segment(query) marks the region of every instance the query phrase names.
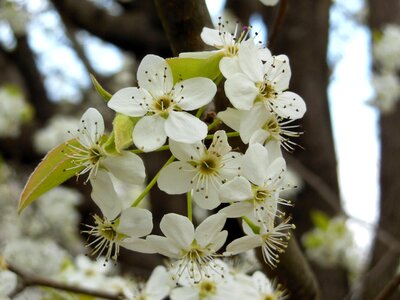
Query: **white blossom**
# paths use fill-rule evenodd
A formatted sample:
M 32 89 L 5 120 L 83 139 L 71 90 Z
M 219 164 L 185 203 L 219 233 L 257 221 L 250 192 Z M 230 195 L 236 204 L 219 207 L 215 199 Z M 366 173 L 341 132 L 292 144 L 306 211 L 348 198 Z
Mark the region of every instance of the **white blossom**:
M 376 94 L 374 98 L 370 103 L 375 106 L 379 108 L 382 113 L 388 113 L 393 112 L 400 99 L 400 81 L 398 75 L 395 73 L 386 73 L 384 74 L 373 74 L 372 83 Z
M 67 147 L 66 155 L 71 158 L 77 169 L 83 167 L 83 170 L 79 171 L 78 175 L 89 173 L 87 180 L 94 179 L 100 169 L 104 169 L 111 173 L 117 178 L 125 182 L 132 184 L 140 184 L 144 182 L 145 176 L 145 168 L 143 162 L 139 156 L 128 151 L 122 151 L 120 155 L 110 155 L 106 153 L 101 144 L 104 131 L 104 121 L 100 113 L 95 108 L 89 108 L 83 115 L 80 122 L 80 127 L 77 131 L 77 138 L 80 144 L 80 148 L 70 144 L 68 149 Z
M 198 282 L 203 279 L 209 277 L 211 273 L 221 271 L 214 261 L 218 255 L 217 251 L 222 247 L 226 240 L 228 232 L 226 230 L 222 230 L 226 220 L 226 215 L 218 213 L 207 218 L 195 229 L 191 221 L 186 217 L 172 213 L 164 215 L 160 223 L 160 228 L 165 236 L 149 235 L 147 239 L 153 248 L 159 253 L 172 259 L 176 260 L 173 264 L 173 269 L 177 270 L 174 279 L 177 283 L 182 276 L 188 276 L 192 282 Z
M 280 0 L 260 0 L 261 3 L 267 6 L 272 6 L 276 5 L 279 1 Z
M 187 144 L 170 141 L 170 149 L 173 155 L 180 160 L 170 164 L 161 170 L 158 180 L 158 184 L 159 188 L 169 194 L 181 194 L 193 190 L 193 200 L 201 207 L 207 209 L 212 209 L 216 207 L 221 203 L 218 195 L 221 185 L 239 174 L 240 168 L 240 153 L 231 151 L 231 148 L 228 143 L 226 133 L 222 130 L 215 132 L 212 142 L 208 150 L 203 143 Z
M 138 283 L 137 287 L 133 291 L 132 295 L 126 298 L 133 300 L 161 300 L 168 296 L 173 285 L 173 282 L 170 275 L 164 266 L 157 266 L 152 272 L 151 276 L 149 278 L 146 283 Z
M 17 286 L 17 276 L 15 273 L 5 270 L 0 270 L 0 299 L 8 299 L 6 298 Z
M 381 37 L 377 39 L 377 41 L 373 43 L 373 55 L 379 68 L 380 68 L 385 72 L 395 73 L 395 72 L 400 70 L 400 26 L 396 24 L 387 24 L 384 28 Z
M 266 108 L 274 112 L 279 116 L 283 118 L 298 119 L 304 115 L 306 108 L 304 101 L 300 96 L 292 92 L 287 91 L 291 74 L 288 58 L 284 55 L 272 56 L 263 63 L 256 46 L 250 43 L 241 49 L 238 55 L 238 61 L 241 71 L 240 73 L 236 73 L 227 79 L 225 83 L 225 94 L 236 109 L 249 110 L 258 102 L 263 103 Z
M 88 246 L 93 246 L 93 255 L 100 256 L 104 254 L 107 260 L 111 259 L 116 260 L 119 254 L 120 246 L 135 251 L 147 253 L 154 253 L 148 246 L 145 240 L 139 238 L 149 234 L 153 227 L 151 212 L 145 209 L 134 207 L 123 208 L 123 202 L 118 196 L 114 188 L 111 180 L 106 171 L 99 170 L 96 178 L 92 180 L 92 184 L 93 188 L 91 196 L 94 201 L 99 207 L 103 216 L 94 215 L 95 225 L 86 225 L 90 230 L 84 231 L 95 238 Z
M 178 82 L 173 86 L 174 81 L 171 69 L 168 64 L 163 58 L 153 55 L 147 55 L 142 61 L 139 66 L 137 75 L 139 88 L 133 87 L 125 88 L 115 93 L 108 103 L 108 106 L 114 110 L 123 114 L 134 117 L 142 117 L 137 123 L 133 131 L 133 142 L 140 149 L 146 152 L 155 150 L 164 144 L 167 137 L 178 142 L 189 143 L 193 143 L 201 140 L 205 138 L 207 134 L 207 125 L 199 119 L 184 111 L 192 111 L 208 104 L 213 98 L 216 92 L 216 86 L 210 79 L 199 77 L 193 78 Z
M 285 160 L 281 157 L 270 161 L 268 151 L 260 144 L 251 144 L 242 159 L 241 176 L 237 177 L 223 185 L 220 190 L 220 197 L 222 202 L 229 203 L 233 203 L 220 211 L 224 213 L 229 217 L 240 217 L 245 216 L 254 217 L 258 223 L 268 226 L 274 220 L 276 216 L 281 217 L 285 214 L 279 209 L 278 204 L 285 205 L 291 205 L 291 202 L 280 198 L 280 192 L 286 189 L 283 185 L 286 168 Z

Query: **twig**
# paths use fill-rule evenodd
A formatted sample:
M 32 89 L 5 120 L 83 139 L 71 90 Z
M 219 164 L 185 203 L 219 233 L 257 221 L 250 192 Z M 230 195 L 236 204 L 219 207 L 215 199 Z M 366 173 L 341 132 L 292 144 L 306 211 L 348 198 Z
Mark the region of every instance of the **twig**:
M 288 6 L 288 0 L 281 0 L 280 3 L 278 12 L 277 17 L 276 17 L 272 26 L 271 33 L 268 38 L 268 46 L 270 49 L 273 45 L 283 24 L 287 12 Z
M 19 276 L 22 282 L 21 287 L 14 291 L 10 296 L 11 298 L 15 296 L 27 287 L 32 286 L 39 286 L 52 288 L 78 294 L 82 294 L 105 299 L 114 300 L 120 300 L 124 297 L 121 295 L 112 294 L 107 292 L 95 291 L 93 290 L 66 284 L 41 277 L 30 274 L 28 274 L 17 267 L 11 264 L 7 264 L 7 269 L 13 272 Z
M 388 282 L 388 283 L 384 288 L 380 294 L 374 299 L 376 300 L 384 300 L 389 299 L 389 298 L 397 289 L 400 285 L 400 274 L 397 274 L 392 280 Z

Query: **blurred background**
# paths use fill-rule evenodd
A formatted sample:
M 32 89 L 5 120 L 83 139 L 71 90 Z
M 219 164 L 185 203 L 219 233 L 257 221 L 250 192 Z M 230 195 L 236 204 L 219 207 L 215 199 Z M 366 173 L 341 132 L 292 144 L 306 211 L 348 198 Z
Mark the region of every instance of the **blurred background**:
M 304 133 L 296 142 L 300 145 L 293 154 L 286 155 L 292 179 L 300 187 L 287 196 L 296 202 L 291 212 L 297 228 L 294 233 L 318 280 L 323 299 L 373 299 L 399 271 L 400 233 L 400 157 L 400 117 L 400 78 L 400 0 L 356 0 L 281 0 L 277 6 L 265 6 L 257 0 L 206 0 L 211 19 L 205 11 L 201 19 L 191 19 L 192 0 L 185 2 L 180 11 L 170 11 L 158 1 L 118 0 L 0 0 L 0 251 L 34 271 L 33 258 L 15 255 L 21 249 L 37 249 L 39 257 L 44 253 L 54 253 L 59 265 L 63 255 L 76 256 L 89 251 L 84 247 L 85 237 L 79 234 L 83 224 L 92 222 L 90 214 L 97 210 L 90 200 L 90 188 L 74 179 L 42 197 L 20 218 L 15 212 L 20 192 L 29 175 L 47 151 L 71 137 L 66 131 L 75 129 L 82 113 L 90 106 L 101 110 L 110 130 L 113 114 L 93 88 L 89 74 L 93 74 L 106 90 L 113 93 L 124 87 L 136 85 L 136 67 L 147 53 L 169 58 L 183 51 L 202 50 L 205 46 L 198 37 L 202 27 L 215 25 L 219 16 L 233 24 L 237 21 L 244 25 L 251 24 L 258 37 L 275 54 L 285 54 L 289 56 L 292 72 L 290 90 L 300 94 L 306 102 L 308 111 L 299 123 Z M 122 252 L 121 271 L 147 276 L 162 259 Z M 185 212 L 184 201 L 153 190 L 149 201 L 156 219 L 160 219 L 165 212 Z M 166 34 L 158 14 L 172 18 L 187 15 L 179 32 Z M 165 157 L 151 154 L 144 156 L 149 178 L 155 173 Z M 192 29 L 193 42 L 176 43 L 176 36 L 187 35 L 185 25 Z M 216 103 L 217 110 L 224 110 L 226 103 Z M 47 276 L 56 270 L 39 270 Z M 389 299 L 400 299 L 400 293 L 396 292 Z M 132 194 L 139 193 L 137 189 L 123 192 Z

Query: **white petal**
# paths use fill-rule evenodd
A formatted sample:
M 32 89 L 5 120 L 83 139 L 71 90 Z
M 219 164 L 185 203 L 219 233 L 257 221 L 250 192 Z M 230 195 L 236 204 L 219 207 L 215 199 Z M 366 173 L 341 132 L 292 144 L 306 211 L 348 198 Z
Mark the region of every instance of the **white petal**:
M 172 283 L 171 277 L 165 267 L 161 266 L 157 266 L 152 272 L 150 277 L 147 282 L 145 290 L 148 297 L 146 298 L 149 300 L 160 300 L 167 296 L 169 292 L 171 283 Z
M 100 209 L 105 217 L 110 220 L 113 220 L 121 212 L 122 206 L 121 202 L 116 193 L 112 183 L 111 179 L 106 171 L 99 169 L 95 177 L 92 177 L 90 181 L 93 189 L 91 195 L 93 200 Z
M 179 258 L 180 254 L 180 249 L 174 242 L 167 238 L 162 236 L 152 235 L 150 235 L 146 237 L 146 241 L 150 244 L 151 248 L 155 250 L 156 252 L 168 257 L 173 258 Z
M 173 140 L 170 140 L 169 143 L 171 153 L 178 159 L 182 161 L 188 161 L 199 160 L 201 156 L 204 152 L 205 151 L 205 147 L 203 143 L 199 142 L 191 144 L 177 142 Z
M 104 121 L 102 116 L 97 110 L 93 108 L 89 108 L 82 116 L 80 120 L 80 130 L 78 136 L 80 143 L 88 148 L 97 143 L 100 139 L 104 133 Z
M 128 151 L 123 151 L 121 156 L 108 156 L 103 160 L 102 164 L 118 179 L 125 182 L 133 184 L 142 184 L 146 176 L 144 164 L 141 158 L 137 155 Z
M 175 85 L 173 94 L 173 98 L 176 103 L 184 110 L 189 111 L 194 110 L 206 105 L 212 100 L 216 93 L 217 89 L 215 83 L 211 80 L 207 78 L 200 77 L 196 77 L 179 82 Z
M 298 95 L 292 92 L 284 92 L 279 94 L 276 99 L 272 100 L 272 106 L 274 111 L 280 116 L 284 118 L 295 119 L 301 119 L 306 111 L 306 106 L 304 100 Z
M 130 116 L 135 117 L 144 116 L 147 112 L 147 108 L 146 104 L 152 101 L 151 95 L 145 90 L 140 88 L 133 87 L 129 87 L 120 90 L 114 94 L 107 104 L 110 108 L 117 112 Z
M 241 153 L 232 151 L 223 156 L 223 161 L 225 161 L 224 166 L 220 171 L 220 175 L 223 179 L 228 180 L 232 179 L 236 176 L 240 175 L 240 171 L 242 163 L 242 155 Z
M 207 51 L 189 52 L 183 52 L 179 54 L 179 57 L 182 58 L 195 58 L 206 59 L 214 55 L 219 52 L 221 52 L 221 50 L 213 50 L 211 51 Z
M 227 108 L 226 110 L 218 113 L 217 116 L 220 119 L 228 126 L 234 130 L 238 132 L 240 127 L 241 120 L 244 116 L 244 114 L 248 111 L 244 111 L 231 108 Z
M 173 162 L 161 170 L 160 175 L 157 181 L 159 188 L 163 191 L 169 194 L 180 194 L 185 193 L 191 190 L 193 184 L 192 181 L 193 178 L 197 173 L 195 168 L 191 165 L 186 162 Z
M 270 140 L 265 146 L 268 151 L 271 162 L 272 161 L 279 157 L 282 157 L 281 145 L 280 141 L 274 140 Z
M 165 142 L 167 137 L 164 127 L 165 123 L 165 119 L 157 115 L 151 116 L 146 116 L 140 119 L 136 125 L 133 131 L 133 141 L 137 148 L 145 152 L 149 152 L 157 149 L 162 146 Z
M 236 202 L 220 210 L 219 212 L 226 214 L 228 218 L 236 218 L 244 216 L 253 212 L 254 207 L 252 203 L 250 202 Z
M 272 6 L 276 5 L 279 1 L 280 0 L 260 0 L 263 4 L 268 6 Z
M 271 57 L 272 56 L 270 50 L 267 48 L 263 48 L 259 49 L 259 55 L 261 60 L 265 62 L 269 60 Z
M 170 295 L 171 299 L 172 300 L 199 300 L 199 291 L 193 287 L 186 286 L 184 287 L 178 287 L 172 290 Z
M 208 132 L 207 125 L 199 119 L 192 115 L 188 113 L 184 112 L 179 112 L 171 111 L 165 123 L 165 131 L 168 137 L 176 141 L 184 143 L 194 143 L 199 141 L 205 138 Z
M 219 194 L 221 202 L 228 202 L 226 203 L 232 202 L 243 201 L 248 200 L 253 198 L 253 195 L 250 182 L 242 176 L 236 177 L 221 186 Z
M 268 80 L 273 84 L 275 91 L 280 92 L 288 89 L 291 76 L 291 71 L 288 57 L 285 55 L 281 55 L 277 56 L 272 56 L 264 65 L 264 73 L 268 75 Z
M 233 45 L 234 43 L 233 37 L 230 33 L 226 32 L 220 32 L 219 30 L 210 28 L 204 27 L 202 31 L 200 36 L 203 41 L 208 45 L 213 46 L 219 48 L 226 45 Z
M 224 86 L 226 95 L 234 107 L 238 109 L 249 110 L 253 105 L 255 99 L 259 92 L 258 88 L 256 87 L 254 82 L 245 75 L 240 73 L 238 73 L 227 79 Z
M 127 238 L 120 242 L 121 246 L 127 249 L 138 252 L 143 253 L 152 254 L 157 252 L 152 246 L 150 242 L 145 239 L 135 238 Z
M 224 231 L 219 232 L 215 237 L 212 242 L 212 244 L 208 247 L 212 250 L 211 251 L 215 252 L 219 250 L 225 243 L 228 235 L 228 231 L 226 230 L 222 230 Z
M 193 199 L 197 204 L 199 206 L 204 209 L 213 209 L 220 205 L 220 202 L 218 194 L 220 185 L 215 182 L 214 184 L 209 183 L 211 184 L 207 187 L 209 188 L 203 187 L 204 188 L 195 189 L 193 192 Z M 196 183 L 193 185 L 196 186 Z
M 253 108 L 248 111 L 248 113 L 243 115 L 242 123 L 241 121 L 240 126 L 240 136 L 243 142 L 247 144 L 255 131 L 259 129 L 264 125 L 267 120 L 270 113 L 265 107 L 264 103 L 257 103 Z
M 162 58 L 158 56 L 150 54 L 145 56 L 142 60 L 138 68 L 137 75 L 138 82 L 140 87 L 145 89 L 154 97 L 152 98 L 157 98 L 170 92 L 173 86 L 173 76 L 170 68 L 167 62 Z
M 266 168 L 269 164 L 269 158 L 268 151 L 262 145 L 257 143 L 258 144 L 251 144 L 243 157 L 242 162 L 242 174 L 250 181 L 258 186 L 262 186 L 265 181 L 269 176 L 267 172 L 267 168 Z
M 236 56 L 234 57 L 224 57 L 220 60 L 219 67 L 221 72 L 225 78 L 228 78 L 237 73 L 240 73 L 241 71 L 239 64 L 238 57 Z
M 135 207 L 131 207 L 122 211 L 120 219 L 120 222 L 118 226 L 118 231 L 131 237 L 141 237 L 150 234 L 152 230 L 153 226 L 152 220 L 152 216 L 151 212 L 145 209 Z
M 258 46 L 254 44 L 254 39 L 249 39 L 241 44 L 238 55 L 238 61 L 241 69 L 243 73 L 247 75 L 253 82 L 262 82 L 264 74 L 263 65 L 261 59 L 259 55 L 259 50 Z
M 195 233 L 194 232 L 194 227 L 191 221 L 186 217 L 173 213 L 165 214 L 160 223 L 160 228 L 166 237 L 175 243 L 181 249 L 186 249 L 193 242 Z
M 209 148 L 209 152 L 217 154 L 219 156 L 223 156 L 228 153 L 232 150 L 231 146 L 228 143 L 228 139 L 225 131 L 223 130 L 219 130 L 214 133 L 214 135 L 213 140 Z
M 255 235 L 253 236 L 245 236 L 240 238 L 233 241 L 226 247 L 226 251 L 223 255 L 233 255 L 247 251 L 261 246 L 262 244 L 262 240 L 259 235 Z
M 225 224 L 226 220 L 226 215 L 218 213 L 211 216 L 206 219 L 196 228 L 195 233 L 195 238 L 201 247 L 205 247 L 211 243 L 213 243 L 213 241 L 216 237 L 221 231 Z
M 270 136 L 271 135 L 269 131 L 261 129 L 257 129 L 259 130 L 255 130 L 253 134 L 251 136 L 249 142 L 249 144 L 260 143 L 260 144 L 264 144 L 265 142 Z M 269 144 L 273 142 L 277 142 L 279 145 L 280 148 L 280 142 L 275 140 L 272 140 L 267 143 L 268 144 Z M 267 150 L 269 150 L 268 146 L 267 148 L 266 146 Z
M 280 176 L 282 177 L 281 180 L 283 180 L 283 174 L 286 170 L 286 162 L 283 157 L 278 157 L 273 161 L 267 169 L 267 173 L 269 178 L 271 178 Z

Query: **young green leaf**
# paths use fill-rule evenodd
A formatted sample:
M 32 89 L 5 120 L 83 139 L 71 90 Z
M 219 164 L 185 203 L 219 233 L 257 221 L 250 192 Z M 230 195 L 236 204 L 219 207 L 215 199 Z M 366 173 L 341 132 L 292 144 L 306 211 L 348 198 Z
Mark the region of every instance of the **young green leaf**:
M 112 95 L 103 88 L 94 76 L 95 75 L 90 74 L 90 77 L 93 84 L 96 90 L 101 97 L 107 102 L 111 99 Z
M 311 212 L 311 218 L 314 225 L 318 228 L 325 230 L 327 229 L 329 225 L 330 219 L 324 212 L 317 210 L 315 210 Z
M 33 172 L 29 178 L 20 196 L 18 211 L 19 213 L 40 196 L 51 189 L 59 185 L 76 174 L 81 171 L 84 167 L 78 167 L 73 163 L 73 159 L 65 155 L 70 151 L 71 147 L 79 147 L 80 145 L 76 139 L 72 139 L 58 146 L 50 151 L 46 155 Z
M 196 77 L 205 77 L 210 79 L 217 83 L 220 79 L 222 75 L 219 69 L 219 63 L 224 54 L 218 53 L 206 59 L 196 58 L 182 58 L 178 57 L 170 58 L 166 60 L 170 67 L 172 71 L 174 79 L 174 83 L 179 81 L 188 79 Z

